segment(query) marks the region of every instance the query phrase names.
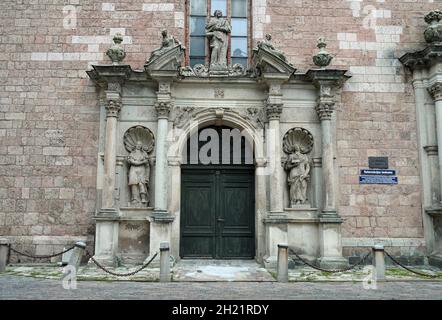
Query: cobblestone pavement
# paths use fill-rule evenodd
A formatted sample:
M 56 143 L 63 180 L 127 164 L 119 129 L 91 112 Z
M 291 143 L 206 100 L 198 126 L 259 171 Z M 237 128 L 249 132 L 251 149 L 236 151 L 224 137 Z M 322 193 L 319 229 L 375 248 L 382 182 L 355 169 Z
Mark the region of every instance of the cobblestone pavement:
M 76 290 L 69 290 L 63 289 L 61 280 L 39 279 L 28 277 L 5 275 L 0 275 L 0 299 L 150 299 L 182 299 L 201 300 L 224 299 L 234 300 L 249 299 L 255 300 L 266 299 L 398 299 L 435 299 L 442 300 L 442 282 L 430 281 L 418 281 L 378 283 L 378 290 L 372 290 L 364 289 L 361 282 L 355 283 L 348 282 L 342 283 L 331 283 L 327 282 L 317 283 L 302 282 L 291 283 L 263 282 L 259 283 L 251 282 L 176 282 L 172 283 L 140 282 L 78 281 Z

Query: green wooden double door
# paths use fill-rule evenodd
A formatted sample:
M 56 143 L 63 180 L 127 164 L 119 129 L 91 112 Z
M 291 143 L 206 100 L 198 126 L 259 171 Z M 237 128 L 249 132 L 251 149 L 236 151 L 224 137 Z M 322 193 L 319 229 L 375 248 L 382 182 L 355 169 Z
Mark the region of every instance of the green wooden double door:
M 255 207 L 254 194 L 254 168 L 228 168 L 216 167 L 210 168 L 198 166 L 200 168 L 183 168 L 182 173 L 180 254 L 182 258 L 202 258 L 235 259 L 253 258 L 255 254 L 254 221 L 254 211 Z

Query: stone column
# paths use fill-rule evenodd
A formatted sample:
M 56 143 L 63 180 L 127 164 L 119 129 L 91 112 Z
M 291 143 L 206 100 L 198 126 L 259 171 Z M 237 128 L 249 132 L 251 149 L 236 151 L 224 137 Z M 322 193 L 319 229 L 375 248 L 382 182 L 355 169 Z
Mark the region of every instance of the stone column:
M 106 127 L 105 136 L 104 159 L 103 187 L 102 196 L 102 206 L 95 218 L 96 222 L 95 259 L 106 265 L 115 265 L 117 262 L 115 258 L 118 248 L 119 214 L 115 204 L 116 169 L 117 143 L 117 128 L 119 113 L 122 106 L 121 96 L 118 90 L 105 90 L 106 106 Z M 119 88 L 119 85 L 111 84 L 107 87 Z
M 323 192 L 322 207 L 322 211 L 319 216 L 319 232 L 320 254 L 319 262 L 322 267 L 327 268 L 339 268 L 347 265 L 348 261 L 342 255 L 341 225 L 343 221 L 337 212 L 336 193 L 335 187 L 337 177 L 335 173 L 334 158 L 335 141 L 332 129 L 332 116 L 335 104 L 335 91 L 339 86 L 341 75 L 334 76 L 335 70 L 321 70 L 322 76 L 320 73 L 315 83 L 319 90 L 319 97 L 316 109 L 321 125 L 322 155 L 322 188 Z M 330 71 L 330 75 L 326 74 Z
M 270 215 L 284 215 L 283 194 L 283 188 L 284 184 L 283 177 L 283 169 L 281 163 L 281 149 L 280 126 L 280 117 L 283 109 L 282 96 L 280 84 L 270 83 L 269 96 L 265 107 L 267 118 L 269 123 L 266 137 L 267 151 L 268 152 L 267 156 L 269 159 L 268 166 L 269 164 L 272 171 L 270 177 L 270 186 L 271 190 L 270 197 Z
M 116 175 L 116 171 L 117 127 L 119 113 L 122 105 L 120 93 L 116 91 L 106 91 L 106 112 L 107 110 L 106 121 L 105 143 L 104 152 L 104 178 L 102 200 L 102 208 L 114 208 L 114 195 Z
M 155 198 L 154 211 L 151 218 L 150 231 L 150 257 L 159 249 L 161 241 L 171 243 L 171 229 L 174 218 L 168 210 L 168 185 L 169 181 L 168 170 L 168 161 L 167 157 L 168 149 L 168 119 L 172 104 L 170 89 L 171 82 L 167 81 L 159 81 L 159 90 L 157 93 L 157 101 L 155 105 L 158 120 L 157 121 L 156 147 L 155 154 L 156 158 L 155 167 L 155 189 L 154 187 Z M 159 256 L 153 261 L 153 265 L 159 264 Z M 171 252 L 176 252 L 176 248 L 171 248 Z
M 168 123 L 168 118 L 171 106 L 171 101 L 158 101 L 155 106 L 158 118 L 157 125 L 156 147 L 155 184 L 155 212 L 160 213 L 167 213 L 167 199 L 168 194 L 167 181 L 168 174 L 167 155 L 167 145 Z
M 266 227 L 266 258 L 264 262 L 266 268 L 275 268 L 277 261 L 277 243 L 288 243 L 287 230 L 287 216 L 284 211 L 283 192 L 283 188 L 285 184 L 281 159 L 280 117 L 283 109 L 281 86 L 281 82 L 269 82 L 269 96 L 267 100 L 265 108 L 268 121 L 268 127 L 266 136 L 267 154 L 268 161 L 267 164 L 267 171 L 270 176 L 270 211 L 265 219 Z
M 335 183 L 335 180 L 333 143 L 332 139 L 333 135 L 331 127 L 331 118 L 334 106 L 334 101 L 330 98 L 320 98 L 316 108 L 321 124 L 322 154 L 322 165 L 324 198 L 323 199 L 323 214 L 331 214 L 336 215 Z
M 256 238 L 256 258 L 260 263 L 266 252 L 265 243 L 265 226 L 263 222 L 266 216 L 267 197 L 266 190 L 266 168 L 265 168 L 267 161 L 261 158 L 257 158 L 255 161 L 256 170 L 255 168 L 255 197 L 256 209 L 255 222 L 256 228 L 255 232 Z
M 442 83 L 436 82 L 431 86 L 428 90 L 434 99 L 435 103 L 436 130 L 437 134 L 437 140 L 438 150 L 442 150 Z M 442 192 L 442 158 L 439 154 L 439 180 L 440 186 L 439 191 Z M 442 200 L 442 196 L 440 196 L 439 199 Z M 439 202 L 439 207 L 441 204 Z

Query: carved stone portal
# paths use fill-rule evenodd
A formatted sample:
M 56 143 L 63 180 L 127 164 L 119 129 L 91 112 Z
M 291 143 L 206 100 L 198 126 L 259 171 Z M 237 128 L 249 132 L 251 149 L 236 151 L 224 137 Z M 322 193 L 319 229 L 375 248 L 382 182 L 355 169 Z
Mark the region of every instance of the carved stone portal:
M 150 176 L 150 160 L 149 153 L 151 153 L 154 147 L 154 136 L 150 130 L 141 126 L 136 126 L 128 129 L 124 135 L 123 139 L 124 145 L 129 154 L 127 160 L 129 166 L 128 183 L 130 190 L 130 206 L 137 207 L 148 207 L 150 200 L 149 194 Z
M 293 128 L 286 133 L 283 139 L 283 150 L 288 156 L 286 161 L 284 164 L 284 168 L 288 173 L 288 178 L 290 205 L 292 208 L 298 205 L 304 205 L 308 203 L 307 191 L 311 168 L 310 160 L 307 154 L 310 153 L 313 147 L 313 137 L 310 132 L 302 128 Z

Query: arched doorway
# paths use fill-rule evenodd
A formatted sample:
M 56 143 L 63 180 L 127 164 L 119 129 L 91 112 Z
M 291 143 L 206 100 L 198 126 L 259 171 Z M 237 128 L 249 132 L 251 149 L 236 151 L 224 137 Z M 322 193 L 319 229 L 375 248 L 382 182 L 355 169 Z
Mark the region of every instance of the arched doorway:
M 183 162 L 181 166 L 181 207 L 180 230 L 180 258 L 246 259 L 255 257 L 255 175 L 253 145 L 238 129 L 219 125 L 211 125 L 198 130 L 188 138 L 183 157 Z

